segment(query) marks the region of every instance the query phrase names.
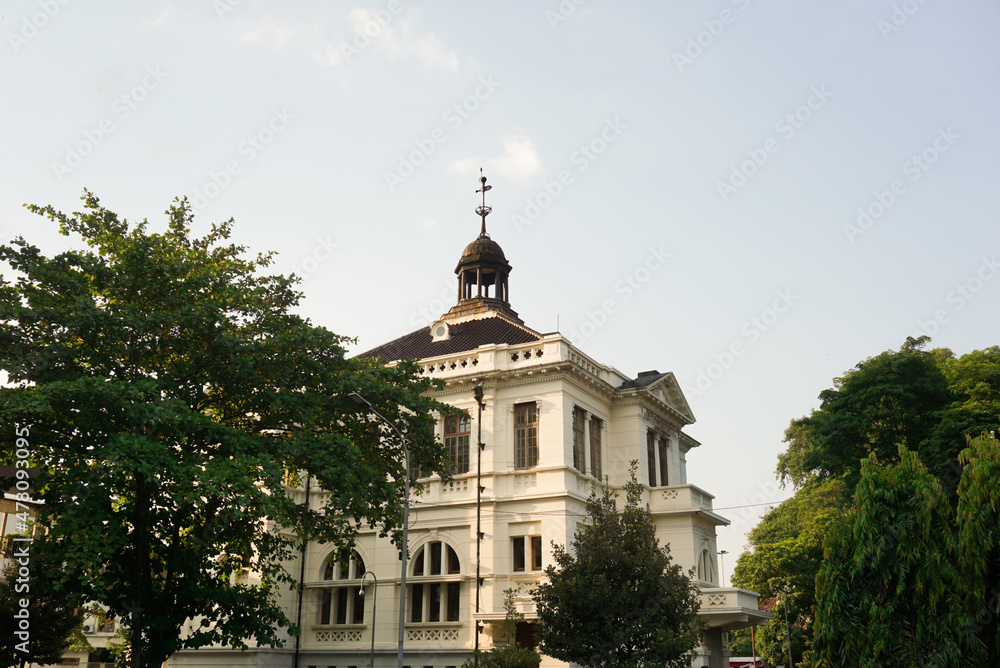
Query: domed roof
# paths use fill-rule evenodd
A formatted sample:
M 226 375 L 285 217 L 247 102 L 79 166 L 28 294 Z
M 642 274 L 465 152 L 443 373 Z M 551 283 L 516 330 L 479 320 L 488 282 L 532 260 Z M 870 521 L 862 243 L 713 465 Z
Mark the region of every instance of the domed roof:
M 460 261 L 473 258 L 475 256 L 492 256 L 505 262 L 507 262 L 503 251 L 498 243 L 494 241 L 487 235 L 482 234 L 467 246 L 463 252 L 462 257 Z

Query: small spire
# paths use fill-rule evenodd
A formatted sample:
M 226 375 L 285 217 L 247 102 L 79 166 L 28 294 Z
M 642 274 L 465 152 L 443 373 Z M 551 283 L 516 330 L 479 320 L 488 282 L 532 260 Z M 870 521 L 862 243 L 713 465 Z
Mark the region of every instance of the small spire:
M 476 213 L 481 216 L 482 222 L 481 232 L 480 237 L 487 237 L 488 235 L 486 231 L 486 217 L 491 211 L 491 207 L 487 206 L 485 202 L 485 193 L 490 190 L 491 190 L 492 186 L 486 184 L 488 179 L 483 175 L 483 171 L 481 167 L 481 176 L 480 181 L 483 187 L 475 192 L 484 194 L 483 195 L 482 205 L 476 208 Z

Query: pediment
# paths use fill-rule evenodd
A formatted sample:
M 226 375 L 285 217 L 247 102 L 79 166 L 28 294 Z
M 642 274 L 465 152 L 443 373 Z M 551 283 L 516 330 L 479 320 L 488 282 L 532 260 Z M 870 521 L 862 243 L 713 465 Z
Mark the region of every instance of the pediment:
M 689 424 L 695 422 L 694 414 L 684 395 L 679 383 L 672 372 L 667 372 L 659 379 L 639 391 L 646 391 L 656 398 L 665 403 L 672 409 L 684 417 Z

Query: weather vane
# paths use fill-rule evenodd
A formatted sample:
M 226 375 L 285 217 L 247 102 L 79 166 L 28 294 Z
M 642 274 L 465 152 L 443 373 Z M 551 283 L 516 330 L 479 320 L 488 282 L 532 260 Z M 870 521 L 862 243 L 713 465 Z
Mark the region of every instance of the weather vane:
M 487 206 L 485 202 L 485 195 L 487 191 L 491 190 L 492 186 L 486 185 L 487 179 L 483 174 L 482 168 L 480 169 L 481 175 L 480 181 L 482 184 L 482 188 L 477 190 L 477 193 L 481 192 L 483 195 L 483 200 L 481 205 L 476 208 L 476 213 L 481 216 L 482 220 L 481 236 L 488 236 L 486 232 L 486 217 L 491 211 L 491 207 Z

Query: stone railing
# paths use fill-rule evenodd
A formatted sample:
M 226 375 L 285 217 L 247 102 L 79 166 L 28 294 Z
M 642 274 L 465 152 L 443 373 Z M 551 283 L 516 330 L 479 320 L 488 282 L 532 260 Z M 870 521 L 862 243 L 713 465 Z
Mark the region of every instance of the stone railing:
M 701 612 L 707 613 L 737 610 L 745 610 L 758 611 L 758 595 L 754 592 L 736 587 L 723 588 L 715 587 L 707 587 L 700 590 Z
M 435 643 L 448 642 L 457 642 L 461 640 L 461 625 L 446 625 L 435 624 L 426 626 L 418 625 L 407 625 L 405 638 L 407 642 L 431 642 Z
M 508 345 L 484 346 L 472 351 L 466 351 L 456 354 L 422 359 L 419 365 L 419 372 L 424 375 L 444 379 L 472 374 L 477 374 L 500 370 L 509 370 L 541 365 L 550 361 L 558 360 L 558 344 L 543 340 L 517 345 Z
M 701 510 L 712 511 L 714 497 L 710 494 L 693 485 L 685 484 L 651 489 L 649 493 L 649 503 L 652 513 L 660 512 L 694 510 Z
M 323 627 L 313 627 L 311 640 L 322 643 L 354 643 L 362 641 L 367 635 L 365 627 L 353 625 L 339 628 Z

